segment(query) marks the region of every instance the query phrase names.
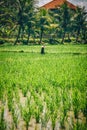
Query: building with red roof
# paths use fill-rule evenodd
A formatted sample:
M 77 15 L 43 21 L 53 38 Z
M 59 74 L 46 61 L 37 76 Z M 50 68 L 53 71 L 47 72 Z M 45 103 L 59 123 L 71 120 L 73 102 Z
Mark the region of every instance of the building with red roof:
M 52 0 L 52 1 L 42 6 L 41 8 L 44 8 L 48 10 L 50 9 L 54 9 L 58 8 L 64 4 L 65 3 L 67 3 L 68 7 L 74 10 L 76 9 L 76 6 L 69 2 L 70 1 L 64 0 Z

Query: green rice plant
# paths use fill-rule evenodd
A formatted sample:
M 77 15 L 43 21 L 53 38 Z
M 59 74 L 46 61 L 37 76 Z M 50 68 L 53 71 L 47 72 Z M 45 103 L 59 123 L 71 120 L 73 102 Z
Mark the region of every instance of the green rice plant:
M 39 108 L 39 106 L 37 106 L 34 111 L 34 115 L 36 120 L 36 123 L 40 123 L 41 115 Z
M 26 86 L 23 86 L 22 88 L 22 92 L 25 98 L 27 96 L 27 92 L 28 90 Z
M 65 116 L 63 112 L 60 114 L 60 127 L 63 129 L 65 129 L 65 123 L 64 125 L 65 120 Z
M 55 130 L 55 123 L 56 125 L 58 111 L 57 110 L 53 110 L 55 111 L 50 115 L 52 123 L 52 129 Z
M 32 116 L 33 116 L 34 106 L 32 101 L 31 96 L 27 98 L 27 101 L 25 106 L 23 107 L 21 107 L 22 116 L 24 121 L 25 121 L 26 125 L 26 130 L 28 130 L 29 124 L 30 121 Z
M 34 93 L 34 116 L 36 120 L 36 123 L 40 123 L 41 119 L 41 115 L 43 111 L 43 102 L 40 98 L 40 95 L 38 93 Z
M 42 113 L 41 118 L 41 122 L 42 128 L 45 127 L 46 129 L 47 126 L 48 120 L 49 122 L 50 114 L 48 110 L 46 110 L 46 111 Z
M 12 110 L 13 102 L 13 96 L 12 91 L 9 87 L 7 95 L 8 104 L 8 108 L 10 112 Z
M 3 98 L 3 93 L 4 89 L 3 88 L 3 84 L 1 84 L 0 87 L 0 100 L 4 99 Z
M 87 125 L 83 123 L 79 123 L 77 119 L 77 122 L 74 124 L 73 129 L 74 130 L 86 130 L 87 129 Z
M 60 120 L 59 119 L 60 123 L 61 128 L 65 129 L 63 128 L 65 128 L 65 123 L 67 120 L 67 113 L 70 109 L 71 107 L 69 99 L 69 94 L 68 90 L 69 92 L 68 88 L 67 88 L 64 86 L 62 86 L 60 90 L 60 95 L 59 93 L 60 97 L 60 101 L 59 102 L 60 104 L 58 108 L 59 108 L 59 112 L 60 112 L 59 116 Z
M 11 110 L 12 114 L 13 121 L 17 130 L 18 127 L 18 120 L 19 122 L 18 117 L 19 119 L 18 115 L 19 116 L 15 108 L 12 108 L 12 112 Z
M 79 119 L 78 118 L 78 116 L 80 109 L 81 111 L 81 95 L 80 91 L 76 88 L 74 88 L 73 91 L 73 98 L 72 96 L 73 100 L 72 98 L 73 103 L 73 107 L 75 118 Z
M 17 87 L 14 92 L 15 93 L 14 97 L 16 101 L 17 105 L 21 106 L 20 105 L 20 100 L 19 93 L 19 89 Z
M 34 115 L 36 120 L 36 123 L 40 123 L 41 119 L 41 114 L 43 110 L 43 106 L 41 102 L 40 102 L 37 104 L 35 103 Z
M 4 108 L 3 105 L 0 111 L 0 130 L 5 130 L 6 128 L 6 123 L 4 119 Z
M 22 109 L 22 115 L 24 122 L 25 120 L 26 126 L 26 130 L 28 130 L 29 124 L 32 114 L 32 110 L 31 109 L 33 108 L 27 107 L 23 108 Z
M 82 101 L 81 105 L 82 107 L 81 108 L 83 113 L 86 118 L 86 126 L 87 124 L 87 90 L 83 93 L 81 93 L 82 97 Z
M 57 120 L 58 114 L 58 104 L 56 104 L 56 100 L 55 97 L 56 99 L 56 94 L 55 94 L 51 92 L 49 96 L 51 96 L 47 98 L 49 99 L 46 98 L 47 109 L 49 112 L 49 118 L 51 119 L 52 125 L 52 129 L 54 130 L 55 129 L 55 125 Z M 53 92 L 54 92 L 54 91 L 53 90 Z

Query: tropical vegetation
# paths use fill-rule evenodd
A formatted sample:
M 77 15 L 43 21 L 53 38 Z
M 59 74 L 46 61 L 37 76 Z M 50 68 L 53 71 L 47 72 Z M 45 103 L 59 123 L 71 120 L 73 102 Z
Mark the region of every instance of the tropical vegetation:
M 14 45 L 18 44 L 32 44 L 32 43 L 36 44 L 40 44 L 44 42 L 55 44 L 56 43 L 63 43 L 67 41 L 69 42 L 73 41 L 77 43 L 79 42 L 87 44 L 87 13 L 84 7 L 78 7 L 74 10 L 70 9 L 65 2 L 60 8 L 53 10 L 47 10 L 42 8 L 38 8 L 37 5 L 39 5 L 34 3 L 37 1 L 33 0 L 14 0 L 16 1 L 8 0 L 10 1 L 5 0 L 1 0 L 0 3 L 1 8 L 0 9 L 1 12 L 0 17 L 0 36 L 1 36 L 0 40 L 0 44 L 1 44 L 8 40 L 14 42 Z

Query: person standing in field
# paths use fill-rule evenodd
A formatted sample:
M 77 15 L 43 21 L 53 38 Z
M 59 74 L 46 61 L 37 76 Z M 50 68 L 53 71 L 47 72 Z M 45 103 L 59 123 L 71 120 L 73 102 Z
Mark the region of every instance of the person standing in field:
M 46 47 L 42 46 L 41 49 L 41 54 L 45 54 L 44 48 Z

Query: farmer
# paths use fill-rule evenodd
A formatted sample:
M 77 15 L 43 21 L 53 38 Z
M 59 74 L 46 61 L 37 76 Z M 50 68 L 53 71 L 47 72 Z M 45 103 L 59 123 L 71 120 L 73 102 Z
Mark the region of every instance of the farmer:
M 45 54 L 44 50 L 44 46 L 42 46 L 41 49 L 41 54 Z

